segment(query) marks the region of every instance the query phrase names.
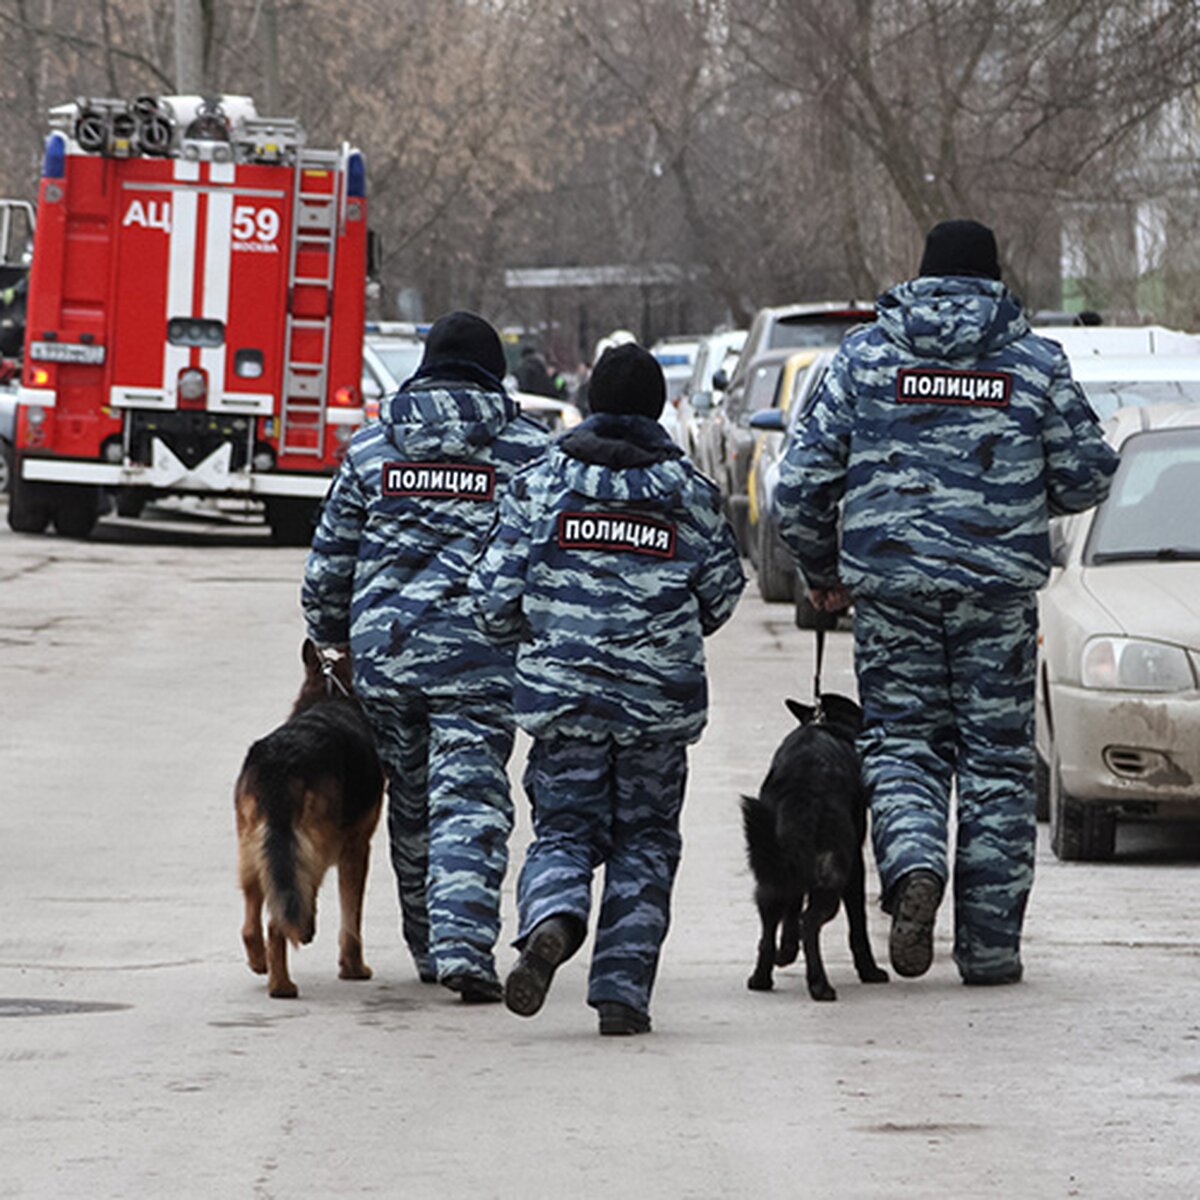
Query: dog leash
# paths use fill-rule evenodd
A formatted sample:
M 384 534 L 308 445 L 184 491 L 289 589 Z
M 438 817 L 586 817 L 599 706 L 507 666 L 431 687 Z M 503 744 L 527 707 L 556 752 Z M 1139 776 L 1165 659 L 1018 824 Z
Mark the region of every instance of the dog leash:
M 349 697 L 350 693 L 334 672 L 334 660 L 322 656 L 320 661 L 321 669 L 324 677 L 326 697 L 332 697 L 335 687 L 345 697 Z
M 824 717 L 821 701 L 821 680 L 822 668 L 825 646 L 825 629 L 819 626 L 815 630 L 816 641 L 815 660 L 815 670 L 813 688 L 814 722 L 820 723 Z
M 822 702 L 821 678 L 827 630 L 836 626 L 837 616 L 820 610 L 816 616 L 814 627 L 816 641 L 815 654 L 815 668 L 813 688 L 814 722 L 822 722 L 824 717 Z

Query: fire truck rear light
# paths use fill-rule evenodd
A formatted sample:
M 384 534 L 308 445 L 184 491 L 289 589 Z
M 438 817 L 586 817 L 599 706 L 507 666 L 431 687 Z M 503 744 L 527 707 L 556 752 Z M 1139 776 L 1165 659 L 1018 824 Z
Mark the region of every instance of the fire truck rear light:
M 358 405 L 357 389 L 352 386 L 343 386 L 336 389 L 333 399 L 334 405 L 344 407 L 352 407 Z
M 252 466 L 255 471 L 262 472 L 269 471 L 273 469 L 275 465 L 275 455 L 271 449 L 263 447 L 259 447 L 252 456 Z
M 112 439 L 106 442 L 103 449 L 103 455 L 106 461 L 110 463 L 118 464 L 122 462 L 124 457 L 123 448 L 119 440 Z
M 244 348 L 235 352 L 234 361 L 234 370 L 236 375 L 241 378 L 255 379 L 261 377 L 264 372 L 264 362 L 262 352 L 256 349 Z
M 38 406 L 32 406 L 27 409 L 27 420 L 28 426 L 32 429 L 36 429 L 41 427 L 45 421 L 46 415 L 45 410 Z
M 50 381 L 50 376 L 49 371 L 44 368 L 35 368 L 31 370 L 30 381 L 31 379 L 31 386 L 40 387 L 47 385 Z
M 189 368 L 180 373 L 178 384 L 178 393 L 181 400 L 188 401 L 202 400 L 207 394 L 207 378 L 202 370 L 195 368 Z
M 167 327 L 167 339 L 170 344 L 180 346 L 219 347 L 224 344 L 225 328 L 221 320 L 211 319 L 177 318 L 169 319 Z

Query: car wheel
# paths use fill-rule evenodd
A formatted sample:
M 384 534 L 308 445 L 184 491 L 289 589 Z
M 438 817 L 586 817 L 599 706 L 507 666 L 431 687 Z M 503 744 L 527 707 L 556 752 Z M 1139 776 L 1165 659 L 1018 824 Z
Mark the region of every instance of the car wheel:
M 68 485 L 56 485 L 53 500 L 55 529 L 63 536 L 85 540 L 90 536 L 98 519 L 100 507 L 100 489 L 85 485 Z
M 799 572 L 795 570 L 793 588 L 794 610 L 794 619 L 796 627 L 800 629 L 816 629 L 823 618 L 823 614 L 814 606 L 809 598 L 806 585 Z
M 756 567 L 759 590 L 763 599 L 768 602 L 786 602 L 793 599 L 793 589 L 796 577 L 795 563 L 771 522 L 761 517 L 758 526 L 758 550 Z
M 1040 822 L 1048 822 L 1050 813 L 1050 770 L 1049 765 L 1041 755 L 1035 752 L 1035 811 L 1036 819 Z
M 307 498 L 271 497 L 266 500 L 266 516 L 275 544 L 285 546 L 309 546 L 313 538 L 318 502 Z
M 748 500 L 745 495 L 730 495 L 728 501 L 730 519 L 741 556 L 748 558 L 750 554 L 751 533 L 749 523 Z
M 49 525 L 53 513 L 47 485 L 22 479 L 14 463 L 8 517 L 9 526 L 14 532 L 37 534 L 43 533 Z
M 1108 806 L 1080 801 L 1066 793 L 1062 785 L 1060 766 L 1055 755 L 1049 768 L 1049 814 L 1051 847 L 1056 857 L 1063 861 L 1102 861 L 1110 859 L 1114 853 L 1116 820 L 1114 811 Z
M 7 494 L 11 491 L 12 471 L 12 448 L 6 440 L 0 438 L 0 494 Z
M 115 511 L 120 517 L 136 519 L 140 517 L 150 497 L 149 489 L 126 487 L 117 489 L 115 504 Z

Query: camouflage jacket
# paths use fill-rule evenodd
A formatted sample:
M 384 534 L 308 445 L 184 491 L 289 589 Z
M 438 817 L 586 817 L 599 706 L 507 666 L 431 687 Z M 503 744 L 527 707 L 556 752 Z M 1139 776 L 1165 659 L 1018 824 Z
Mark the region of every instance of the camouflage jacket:
M 876 322 L 848 333 L 784 455 L 775 502 L 781 533 L 812 587 L 830 586 L 839 579 L 854 592 L 892 597 L 1036 590 L 1049 573 L 1048 517 L 1090 508 L 1105 497 L 1117 462 L 1058 344 L 1032 333 L 1016 299 L 999 282 L 963 277 L 922 277 L 902 284 L 879 298 Z
M 613 737 L 622 742 L 649 739 L 695 741 L 707 720 L 707 692 L 702 639 L 730 618 L 745 582 L 733 534 L 721 511 L 718 489 L 692 467 L 659 424 L 646 417 L 599 414 L 556 443 L 545 460 L 520 471 L 502 502 L 498 526 L 471 582 L 481 625 L 499 641 L 519 640 L 515 707 L 518 724 L 533 736 Z
M 381 414 L 381 420 L 358 431 L 330 491 L 309 553 L 301 599 L 309 634 L 318 644 L 351 644 L 356 688 L 364 695 L 393 695 L 401 688 L 429 694 L 507 694 L 512 684 L 513 654 L 484 638 L 477 626 L 464 586 L 472 563 L 481 551 L 501 497 L 517 469 L 543 453 L 550 437 L 543 427 L 522 415 L 508 396 L 469 383 L 424 381 L 406 384 Z

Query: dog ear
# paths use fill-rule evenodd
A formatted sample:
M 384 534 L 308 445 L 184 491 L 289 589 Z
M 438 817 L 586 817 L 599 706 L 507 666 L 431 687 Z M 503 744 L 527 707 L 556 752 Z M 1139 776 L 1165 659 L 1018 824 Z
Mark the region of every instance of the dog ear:
M 789 698 L 785 700 L 785 705 L 792 714 L 802 726 L 811 723 L 815 715 L 815 711 L 814 707 Z
M 309 638 L 305 638 L 302 647 L 302 661 L 307 673 L 310 675 L 321 674 L 321 655 L 315 643 Z
M 837 694 L 823 693 L 821 697 L 822 708 L 827 718 L 831 723 L 839 725 L 857 734 L 862 729 L 863 715 L 861 707 L 855 702 L 846 697 Z

